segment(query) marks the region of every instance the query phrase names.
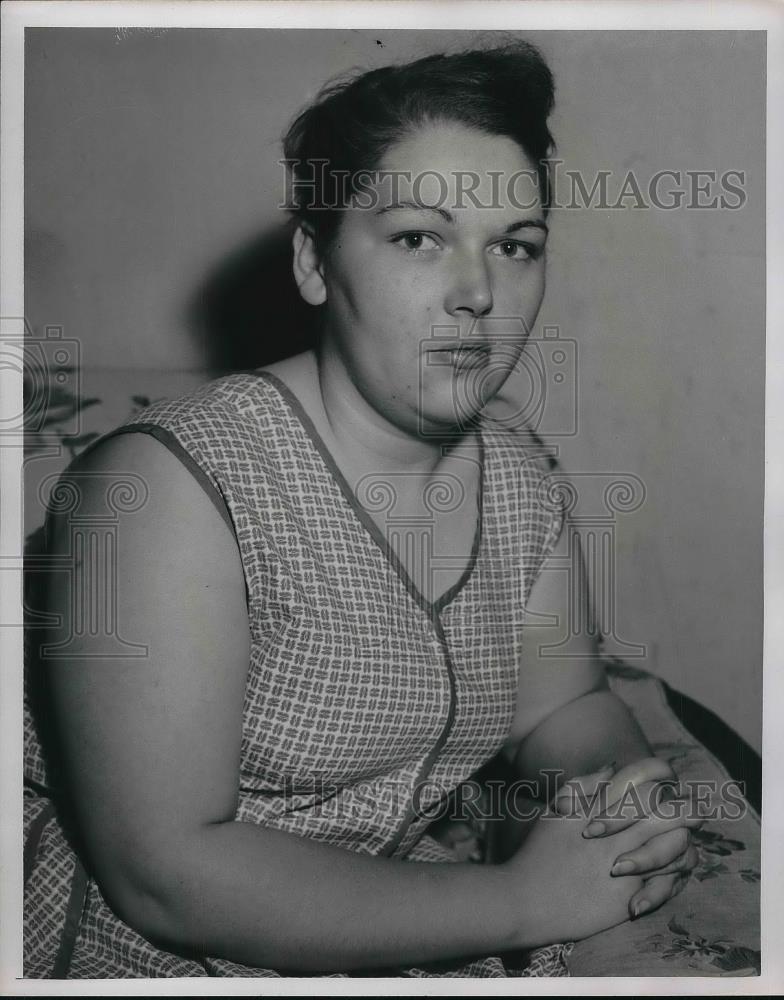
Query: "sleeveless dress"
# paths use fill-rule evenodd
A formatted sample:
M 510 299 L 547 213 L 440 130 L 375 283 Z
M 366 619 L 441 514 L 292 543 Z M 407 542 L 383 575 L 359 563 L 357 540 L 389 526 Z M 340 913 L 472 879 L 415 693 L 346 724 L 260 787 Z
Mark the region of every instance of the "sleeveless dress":
M 151 433 L 184 462 L 211 497 L 236 537 L 245 577 L 252 644 L 244 707 L 237 818 L 366 854 L 435 862 L 457 860 L 426 828 L 456 788 L 499 752 L 510 730 L 517 697 L 521 615 L 532 584 L 560 532 L 564 510 L 548 489 L 549 460 L 534 436 L 481 417 L 475 460 L 481 466 L 477 531 L 459 560 L 467 566 L 459 579 L 436 601 L 425 600 L 393 553 L 389 532 L 404 533 L 413 526 L 396 514 L 390 477 L 366 477 L 352 492 L 298 399 L 276 375 L 262 370 L 221 377 L 176 400 L 156 402 L 92 445 L 118 433 Z M 25 977 L 71 978 L 202 976 L 278 976 L 280 971 L 247 967 L 219 957 L 180 955 L 158 949 L 115 915 L 82 863 L 56 772 L 56 759 L 41 746 L 48 725 L 44 700 L 38 707 L 32 657 L 28 656 L 25 723 Z M 568 975 L 564 959 L 570 945 L 555 945 L 522 955 L 481 957 L 414 968 L 362 971 L 361 975 L 452 976 Z M 461 487 L 456 477 L 445 476 L 428 487 L 423 516 L 458 502 Z M 117 504 L 133 505 L 134 483 L 113 492 Z M 384 511 L 387 535 L 378 528 L 369 511 Z M 432 566 L 449 568 L 451 558 L 432 552 Z M 62 501 L 55 487 L 49 509 Z

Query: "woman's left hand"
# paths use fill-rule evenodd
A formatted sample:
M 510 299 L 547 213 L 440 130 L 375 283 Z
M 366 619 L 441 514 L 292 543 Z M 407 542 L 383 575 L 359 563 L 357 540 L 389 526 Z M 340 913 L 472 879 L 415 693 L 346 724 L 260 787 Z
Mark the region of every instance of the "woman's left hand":
M 631 898 L 629 906 L 630 916 L 636 917 L 656 908 L 682 890 L 698 860 L 698 853 L 691 841 L 690 828 L 699 826 L 704 820 L 699 811 L 700 801 L 675 795 L 678 783 L 674 771 L 666 761 L 652 757 L 633 762 L 616 773 L 610 767 L 599 773 L 575 778 L 566 783 L 553 803 L 555 810 L 561 814 L 581 815 L 589 820 L 583 833 L 586 838 L 611 836 L 638 822 L 659 818 L 667 820 L 665 831 L 653 834 L 647 842 L 630 852 L 618 854 L 611 873 L 614 877 L 644 876 L 644 886 Z M 598 803 L 599 813 L 592 813 Z

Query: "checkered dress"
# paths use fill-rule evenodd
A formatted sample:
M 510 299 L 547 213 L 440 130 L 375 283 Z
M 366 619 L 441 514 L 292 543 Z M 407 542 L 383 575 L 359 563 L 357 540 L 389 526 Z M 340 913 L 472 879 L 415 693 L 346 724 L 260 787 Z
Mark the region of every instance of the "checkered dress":
M 517 693 L 521 614 L 531 586 L 561 527 L 563 511 L 547 492 L 548 460 L 534 439 L 485 419 L 479 426 L 480 512 L 476 534 L 459 558 L 467 569 L 440 598 L 430 603 L 416 589 L 370 511 L 383 510 L 389 532 L 411 528 L 394 510 L 394 492 L 369 479 L 350 489 L 298 400 L 276 376 L 262 371 L 221 377 L 177 400 L 154 403 L 112 433 L 151 432 L 183 460 L 206 489 L 235 534 L 244 569 L 251 636 L 251 654 L 244 709 L 237 818 L 362 853 L 425 861 L 455 861 L 453 853 L 425 831 L 449 794 L 497 753 L 510 731 Z M 35 711 L 26 715 L 25 884 L 25 976 L 35 977 L 277 976 L 278 971 L 245 967 L 218 957 L 184 957 L 157 949 L 114 914 L 82 864 L 64 803 L 55 807 L 57 780 L 36 736 Z M 497 955 L 466 962 L 395 971 L 410 976 L 565 975 L 563 946 L 533 952 L 513 968 Z M 448 509 L 459 486 L 447 480 L 433 484 L 424 512 Z M 457 557 L 430 556 L 436 572 Z

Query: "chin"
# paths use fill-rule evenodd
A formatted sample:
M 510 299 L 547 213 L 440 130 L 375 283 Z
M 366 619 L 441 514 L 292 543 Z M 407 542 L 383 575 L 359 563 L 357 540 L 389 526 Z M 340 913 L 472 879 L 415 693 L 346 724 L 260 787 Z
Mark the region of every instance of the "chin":
M 438 440 L 439 438 L 452 439 L 468 432 L 473 428 L 481 412 L 481 408 L 466 408 L 458 411 L 453 407 L 448 409 L 438 410 L 430 408 L 418 414 L 418 433 L 423 437 Z
M 497 367 L 490 371 L 484 367 L 457 377 L 450 371 L 445 371 L 443 377 L 427 379 L 418 400 L 413 400 L 418 432 L 424 437 L 452 437 L 471 430 L 482 412 L 487 410 L 500 393 L 510 374 L 509 370 L 501 370 Z

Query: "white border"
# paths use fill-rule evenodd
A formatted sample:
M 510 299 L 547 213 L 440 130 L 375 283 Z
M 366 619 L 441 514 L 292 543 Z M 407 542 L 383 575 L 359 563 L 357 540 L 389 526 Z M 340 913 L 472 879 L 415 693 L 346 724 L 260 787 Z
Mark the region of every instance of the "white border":
M 3 131 L 0 164 L 0 206 L 3 216 L 0 256 L 0 317 L 23 316 L 23 35 L 25 26 L 353 28 L 515 30 L 764 30 L 768 31 L 767 204 L 767 325 L 765 575 L 766 595 L 763 754 L 765 797 L 763 832 L 763 975 L 758 978 L 636 978 L 491 980 L 229 979 L 31 981 L 14 978 L 21 973 L 21 843 L 21 628 L 3 628 L 0 641 L 4 665 L 0 705 L 1 761 L 0 857 L 4 858 L 0 918 L 0 989 L 4 995 L 284 995 L 449 995 L 453 993 L 519 995 L 522 985 L 530 995 L 769 995 L 784 991 L 784 908 L 784 811 L 781 800 L 780 762 L 784 762 L 784 728 L 777 715 L 784 707 L 784 680 L 781 651 L 784 646 L 784 616 L 774 612 L 784 606 L 784 469 L 780 444 L 784 433 L 784 338 L 779 331 L 784 310 L 784 194 L 780 168 L 784 160 L 784 6 L 771 2 L 626 2 L 578 2 L 574 0 L 432 0 L 285 2 L 156 2 L 86 2 L 5 0 L 2 7 L 0 110 Z M 22 551 L 21 479 L 22 450 L 4 437 L 0 449 L 0 560 L 0 621 L 21 621 L 21 571 L 8 571 L 6 554 Z M 21 376 L 0 369 L 0 421 L 21 413 Z
M 502 30 L 682 30 L 697 29 L 772 30 L 779 28 L 782 16 L 776 3 L 768 2 L 669 0 L 653 3 L 612 0 L 597 3 L 580 0 L 371 0 L 283 0 L 246 0 L 237 3 L 230 0 L 139 0 L 132 2 L 112 0 L 4 0 L 9 26 L 169 27 L 278 28 L 383 28 Z

